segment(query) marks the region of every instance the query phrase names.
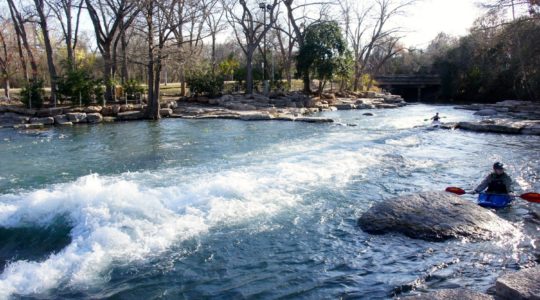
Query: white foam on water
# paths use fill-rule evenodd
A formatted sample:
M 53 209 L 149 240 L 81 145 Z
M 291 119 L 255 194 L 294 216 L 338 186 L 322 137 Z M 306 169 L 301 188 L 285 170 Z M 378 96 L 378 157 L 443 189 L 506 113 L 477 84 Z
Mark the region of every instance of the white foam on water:
M 92 288 L 107 281 L 107 273 L 114 265 L 145 261 L 167 250 L 176 243 L 209 232 L 214 227 L 244 222 L 256 217 L 273 216 L 302 202 L 304 194 L 322 187 L 337 188 L 346 185 L 350 177 L 367 170 L 377 163 L 379 154 L 374 150 L 367 153 L 353 149 L 335 147 L 336 143 L 346 136 L 335 135 L 329 138 L 313 138 L 298 144 L 273 145 L 264 158 L 258 157 L 255 163 L 244 157 L 248 163 L 233 168 L 212 170 L 202 169 L 197 173 L 182 168 L 130 173 L 108 177 L 95 174 L 83 177 L 73 182 L 54 185 L 48 188 L 16 194 L 0 195 L 0 227 L 18 227 L 29 225 L 47 226 L 59 215 L 67 216 L 74 226 L 71 232 L 72 241 L 65 249 L 41 262 L 17 261 L 10 263 L 0 276 L 0 299 L 15 294 L 25 295 L 44 292 L 55 287 L 68 286 L 78 289 Z

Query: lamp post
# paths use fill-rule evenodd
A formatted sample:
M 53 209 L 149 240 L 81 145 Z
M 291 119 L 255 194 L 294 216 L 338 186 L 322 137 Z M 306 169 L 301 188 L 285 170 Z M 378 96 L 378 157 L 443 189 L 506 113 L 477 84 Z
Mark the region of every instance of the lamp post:
M 266 61 L 266 56 L 267 48 L 266 50 L 267 45 L 266 38 L 266 31 L 263 36 L 263 77 L 264 89 L 264 93 L 267 94 L 269 93 L 269 89 L 268 82 L 265 78 L 266 76 L 266 70 L 267 66 Z M 264 14 L 263 23 L 263 30 L 267 29 L 266 28 L 266 12 L 272 10 L 273 6 L 271 4 L 267 4 L 263 2 L 262 2 L 260 3 L 259 4 L 259 8 L 263 10 Z

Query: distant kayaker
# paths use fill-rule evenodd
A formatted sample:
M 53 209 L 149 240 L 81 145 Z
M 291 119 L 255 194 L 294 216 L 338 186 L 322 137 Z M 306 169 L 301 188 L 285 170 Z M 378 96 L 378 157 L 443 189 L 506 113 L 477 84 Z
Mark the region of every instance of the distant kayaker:
M 432 121 L 433 119 L 433 122 L 438 122 L 440 121 L 440 117 L 438 112 L 437 111 L 436 115 L 431 118 Z
M 473 193 L 480 193 L 484 192 L 490 194 L 513 194 L 512 181 L 510 176 L 505 173 L 504 165 L 500 162 L 496 162 L 493 166 L 493 172 L 486 177 L 479 186 L 474 189 Z

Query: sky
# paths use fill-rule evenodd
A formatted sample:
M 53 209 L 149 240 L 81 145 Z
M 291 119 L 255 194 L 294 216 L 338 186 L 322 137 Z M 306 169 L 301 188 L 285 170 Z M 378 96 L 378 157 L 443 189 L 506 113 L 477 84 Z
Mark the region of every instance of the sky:
M 431 40 L 435 38 L 438 33 L 443 32 L 455 36 L 462 36 L 467 34 L 468 30 L 476 19 L 482 15 L 485 11 L 477 6 L 478 0 L 418 0 L 415 4 L 408 8 L 406 12 L 403 16 L 396 17 L 389 25 L 404 28 L 402 42 L 406 47 L 421 48 L 427 47 Z M 90 34 L 93 34 L 93 28 L 89 19 L 86 15 L 82 20 L 81 28 Z M 231 37 L 229 33 L 218 36 L 218 41 L 222 42 Z M 355 1 L 364 1 L 362 0 L 352 0 Z
M 404 37 L 402 41 L 407 47 L 426 48 L 429 43 L 438 33 L 443 32 L 455 36 L 462 36 L 467 34 L 468 30 L 476 19 L 482 15 L 483 9 L 479 8 L 476 0 L 421 0 L 408 9 L 406 15 L 402 16 L 395 20 L 397 26 L 405 27 Z

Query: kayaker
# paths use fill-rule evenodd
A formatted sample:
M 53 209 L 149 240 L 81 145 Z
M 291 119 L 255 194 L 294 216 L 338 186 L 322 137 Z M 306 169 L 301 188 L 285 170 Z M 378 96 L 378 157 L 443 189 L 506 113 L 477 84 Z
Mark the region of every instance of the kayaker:
M 493 172 L 486 177 L 479 186 L 474 189 L 473 193 L 480 193 L 484 192 L 490 194 L 513 194 L 512 181 L 510 176 L 505 173 L 504 165 L 500 162 L 496 162 L 493 166 Z
M 436 115 L 431 118 L 431 121 L 432 119 L 434 123 L 438 122 L 440 121 L 440 117 L 438 112 L 437 111 Z

